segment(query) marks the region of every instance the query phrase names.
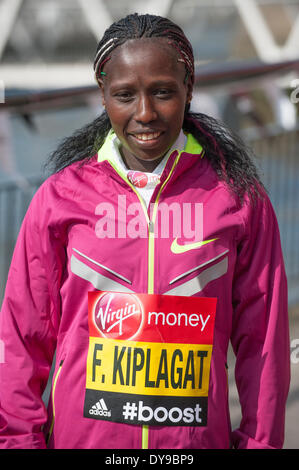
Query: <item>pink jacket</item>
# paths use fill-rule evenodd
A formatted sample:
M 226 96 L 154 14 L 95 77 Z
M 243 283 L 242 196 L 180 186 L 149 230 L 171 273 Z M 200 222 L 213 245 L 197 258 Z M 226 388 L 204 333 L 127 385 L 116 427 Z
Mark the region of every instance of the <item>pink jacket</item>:
M 132 186 L 109 159 L 109 138 L 98 156 L 83 166 L 73 164 L 47 180 L 34 196 L 25 218 L 15 247 L 0 318 L 0 338 L 5 346 L 5 360 L 0 365 L 0 448 L 150 448 L 204 449 L 225 448 L 279 448 L 283 446 L 285 407 L 289 384 L 289 341 L 286 279 L 276 218 L 267 195 L 254 204 L 246 200 L 242 206 L 217 177 L 194 138 L 189 134 L 185 151 L 171 153 L 147 211 Z M 231 431 L 228 403 L 227 350 L 230 339 L 236 356 L 236 378 L 242 410 L 242 420 L 238 429 Z M 56 359 L 51 398 L 47 410 L 41 398 L 46 385 L 55 351 Z

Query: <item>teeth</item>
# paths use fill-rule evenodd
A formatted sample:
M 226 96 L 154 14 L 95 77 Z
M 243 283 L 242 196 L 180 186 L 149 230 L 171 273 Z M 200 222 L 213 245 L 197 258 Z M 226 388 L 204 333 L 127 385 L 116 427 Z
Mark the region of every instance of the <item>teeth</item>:
M 145 141 L 151 140 L 156 138 L 160 136 L 161 132 L 154 132 L 156 133 L 144 134 L 146 133 L 140 134 L 134 134 L 135 137 L 140 140 Z

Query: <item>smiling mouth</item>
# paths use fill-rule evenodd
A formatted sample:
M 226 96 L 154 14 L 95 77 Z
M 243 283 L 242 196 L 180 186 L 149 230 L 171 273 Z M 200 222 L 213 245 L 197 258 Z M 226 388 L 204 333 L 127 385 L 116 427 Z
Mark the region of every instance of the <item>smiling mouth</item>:
M 159 132 L 147 133 L 139 133 L 131 134 L 133 137 L 139 141 L 143 142 L 152 141 L 158 139 L 162 134 L 162 132 L 160 130 Z

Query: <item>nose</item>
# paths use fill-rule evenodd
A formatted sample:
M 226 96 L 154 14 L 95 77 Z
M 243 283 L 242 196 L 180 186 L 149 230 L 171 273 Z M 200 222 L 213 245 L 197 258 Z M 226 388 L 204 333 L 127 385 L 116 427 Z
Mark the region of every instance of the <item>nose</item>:
M 143 95 L 138 99 L 135 112 L 134 119 L 138 122 L 145 124 L 146 124 L 153 121 L 158 118 L 157 117 L 157 113 L 154 107 L 154 105 L 150 97 L 148 96 Z

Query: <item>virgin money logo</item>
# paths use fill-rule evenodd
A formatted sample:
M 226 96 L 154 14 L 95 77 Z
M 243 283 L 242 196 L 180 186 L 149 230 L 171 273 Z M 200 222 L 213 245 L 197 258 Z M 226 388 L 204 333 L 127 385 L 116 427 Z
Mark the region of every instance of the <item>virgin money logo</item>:
M 141 172 L 135 171 L 129 171 L 127 176 L 129 181 L 135 186 L 141 188 L 145 187 L 146 186 L 148 182 L 148 178 L 146 174 Z
M 94 311 L 94 323 L 102 335 L 107 338 L 127 340 L 135 336 L 139 331 L 142 324 L 143 316 L 143 307 L 141 302 L 138 297 L 132 294 L 116 293 L 105 293 L 100 297 L 95 306 Z

